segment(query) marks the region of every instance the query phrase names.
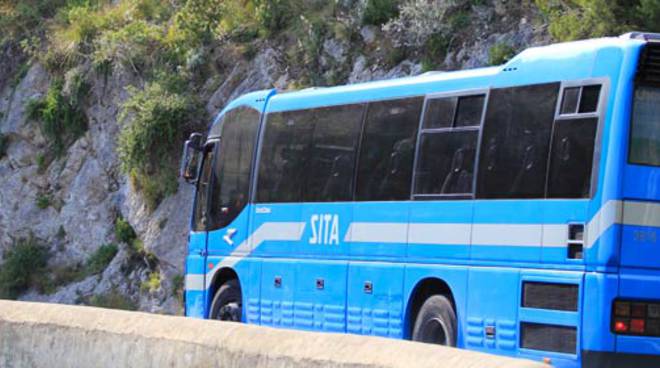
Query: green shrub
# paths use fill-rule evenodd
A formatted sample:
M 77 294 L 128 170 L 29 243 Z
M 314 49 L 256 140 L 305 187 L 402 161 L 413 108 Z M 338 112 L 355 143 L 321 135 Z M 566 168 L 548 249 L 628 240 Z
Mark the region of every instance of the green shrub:
M 130 97 L 124 104 L 119 119 L 126 121 L 128 116 L 132 116 L 132 121 L 126 124 L 119 135 L 118 150 L 122 170 L 129 175 L 135 188 L 145 195 L 147 207 L 151 210 L 155 209 L 163 198 L 176 192 L 177 186 L 176 178 L 178 153 L 180 144 L 190 131 L 191 121 L 195 111 L 199 111 L 197 102 L 187 94 L 179 93 L 173 85 L 176 81 L 164 80 L 163 81 L 148 83 L 143 90 L 129 87 Z
M 114 258 L 118 251 L 118 247 L 114 244 L 106 244 L 97 249 L 89 258 L 86 265 L 86 275 L 90 275 L 97 274 L 103 272 Z
M 423 48 L 423 53 L 421 61 L 423 71 L 428 71 L 437 69 L 439 65 L 443 62 L 445 56 L 446 56 L 449 45 L 449 41 L 443 33 L 439 32 L 430 36 L 426 41 Z
M 156 271 L 157 272 L 151 272 L 148 277 L 147 280 L 143 281 L 141 285 L 141 290 L 147 292 L 153 293 L 160 289 L 161 284 L 161 280 L 160 273 Z
M 36 206 L 40 209 L 45 209 L 52 205 L 52 199 L 50 195 L 45 194 L 41 194 L 39 195 L 38 195 L 35 201 Z
M 508 44 L 504 43 L 498 43 L 489 48 L 489 65 L 501 65 L 507 62 L 516 55 L 516 51 L 514 47 Z
M 104 294 L 96 295 L 91 298 L 88 303 L 91 306 L 103 308 L 126 310 L 133 311 L 138 309 L 136 303 L 126 296 L 113 289 L 109 292 Z
M 536 4 L 548 21 L 550 34 L 558 41 L 568 41 L 587 38 L 618 35 L 636 29 L 654 32 L 660 31 L 660 3 L 656 0 L 641 0 L 634 2 L 619 0 L 585 0 L 573 1 L 551 0 L 535 0 Z
M 366 25 L 374 25 L 379 26 L 396 17 L 399 13 L 399 0 L 367 0 L 366 6 L 363 15 L 362 22 Z
M 62 79 L 57 79 L 52 82 L 44 99 L 38 100 L 31 100 L 26 107 L 26 112 L 29 118 L 33 120 L 37 120 L 41 122 L 41 130 L 49 144 L 50 150 L 54 156 L 59 157 L 65 152 L 67 147 L 83 135 L 87 129 L 87 117 L 79 106 L 87 91 L 88 87 L 82 80 L 72 81 L 72 88 L 69 96 L 64 96 L 63 91 L 64 83 Z
M 50 255 L 48 249 L 44 246 L 38 243 L 32 236 L 28 238 L 18 240 L 10 250 L 5 253 L 4 258 L 4 262 L 0 268 L 0 298 L 9 299 L 15 299 L 29 288 L 34 287 L 39 283 L 39 279 L 44 278 L 46 266 Z
M 136 240 L 137 236 L 135 232 L 130 223 L 121 217 L 117 217 L 115 224 L 115 235 L 118 241 L 124 243 L 131 245 Z
M 32 35 L 43 29 L 44 24 L 44 20 L 54 16 L 59 8 L 66 4 L 67 0 L 34 0 L 24 1 L 10 0 L 0 2 L 0 28 L 2 32 L 0 35 L 0 44 L 6 41 L 15 40 Z
M 255 12 L 256 16 L 261 28 L 265 33 L 267 35 L 271 35 L 280 31 L 286 27 L 292 19 L 296 17 L 299 7 L 294 4 L 292 0 L 257 0 Z

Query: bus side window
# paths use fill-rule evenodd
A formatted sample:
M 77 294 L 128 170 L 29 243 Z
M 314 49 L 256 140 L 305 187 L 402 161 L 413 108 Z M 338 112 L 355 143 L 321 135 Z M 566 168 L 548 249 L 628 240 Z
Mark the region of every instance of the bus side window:
M 314 123 L 310 154 L 311 162 L 304 174 L 305 184 L 303 188 L 305 201 L 314 202 L 348 201 L 352 200 L 355 158 L 364 109 L 364 105 L 342 105 L 330 107 L 313 109 Z
M 314 115 L 313 110 L 298 110 L 285 112 L 271 113 L 267 115 L 259 166 L 257 188 L 257 201 L 262 203 L 269 202 L 303 202 L 303 187 L 305 174 L 308 169 L 313 128 Z
M 384 201 L 409 199 L 415 146 L 417 137 L 417 131 L 423 103 L 423 97 L 410 98 L 369 103 L 359 155 L 356 191 L 356 201 Z
M 249 194 L 251 166 L 254 154 L 260 117 L 260 113 L 252 108 L 241 107 L 230 111 L 226 114 L 222 128 L 222 134 L 219 146 L 219 154 L 213 170 L 213 188 L 211 196 L 211 204 L 209 210 L 209 230 L 223 228 L 236 218 L 247 204 Z
M 477 183 L 477 198 L 543 198 L 545 194 L 547 163 L 551 134 L 559 88 L 559 83 L 544 84 L 491 90 L 482 136 Z
M 415 195 L 448 195 L 471 196 L 473 191 L 473 180 L 475 161 L 475 154 L 479 130 L 481 124 L 485 99 L 485 94 L 477 94 L 468 96 L 433 98 L 428 100 L 424 120 L 424 128 L 421 134 L 417 165 L 415 169 Z M 443 124 L 430 124 L 429 122 L 447 122 Z
M 585 119 L 558 120 L 555 124 L 549 170 L 548 185 L 548 198 L 577 198 L 588 197 L 590 193 L 590 186 L 596 131 L 598 118 L 587 118 Z

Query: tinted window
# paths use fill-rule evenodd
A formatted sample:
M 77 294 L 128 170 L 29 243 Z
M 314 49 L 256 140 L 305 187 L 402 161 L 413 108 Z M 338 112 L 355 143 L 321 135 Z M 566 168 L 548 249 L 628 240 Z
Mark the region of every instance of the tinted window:
M 455 115 L 458 97 L 449 97 L 447 98 L 436 98 L 432 99 L 427 102 L 427 108 L 425 113 L 424 124 L 424 129 L 443 128 L 447 128 L 452 127 Z
M 644 87 L 637 87 L 635 93 L 632 118 L 629 159 L 630 163 L 648 165 L 660 166 L 660 88 Z
M 585 113 L 596 112 L 598 105 L 601 87 L 600 85 L 593 85 L 591 86 L 586 86 L 582 88 L 582 92 L 580 100 L 579 113 Z
M 314 127 L 312 138 L 309 169 L 304 172 L 306 184 L 303 188 L 305 201 L 352 201 L 354 169 L 357 146 L 364 109 L 364 105 L 348 105 L 314 110 Z
M 478 130 L 428 133 L 423 134 L 421 138 L 419 156 L 415 180 L 415 194 L 472 194 L 475 149 L 478 135 Z
M 559 87 L 558 83 L 491 90 L 485 119 L 479 159 L 478 196 L 484 198 L 544 198 L 547 160 L 553 121 Z
M 415 145 L 423 101 L 422 97 L 379 102 L 369 104 L 360 151 L 358 170 L 356 200 L 400 200 L 409 198 Z
M 564 90 L 561 108 L 561 114 L 572 114 L 577 112 L 577 108 L 579 97 L 580 91 L 580 87 L 572 87 L 570 88 L 565 88 Z
M 260 113 L 253 109 L 244 107 L 229 111 L 223 120 L 222 134 L 219 146 L 219 155 L 216 161 L 213 173 L 214 178 L 209 211 L 210 225 L 210 230 L 226 226 L 237 217 L 248 202 L 250 183 L 250 175 L 260 117 Z
M 262 202 L 297 202 L 302 200 L 302 188 L 304 173 L 307 168 L 313 129 L 313 113 L 310 109 L 290 112 L 272 113 L 267 115 L 259 168 L 257 191 L 257 201 Z
M 456 115 L 455 125 L 456 127 L 467 126 L 480 126 L 485 99 L 485 95 L 478 95 L 476 96 L 467 96 L 459 98 L 458 103 L 458 107 Z
M 485 100 L 484 94 L 466 96 L 437 98 L 427 100 L 425 122 L 430 120 L 429 114 L 439 114 L 439 109 L 429 108 L 434 105 L 441 106 L 446 101 L 455 104 L 454 113 L 444 130 L 423 130 L 421 136 L 416 169 L 414 195 L 471 195 L 473 191 L 473 178 L 476 146 Z
M 205 150 L 200 171 L 199 179 L 197 183 L 197 189 L 195 203 L 194 219 L 193 221 L 194 231 L 204 231 L 207 229 L 208 219 L 208 210 L 207 212 L 209 187 L 211 182 L 211 177 L 213 165 L 214 151 L 214 145 L 208 145 Z
M 595 138 L 598 119 L 594 118 L 582 119 L 560 120 L 556 122 L 553 139 L 548 182 L 548 197 L 557 198 L 576 198 L 589 197 Z

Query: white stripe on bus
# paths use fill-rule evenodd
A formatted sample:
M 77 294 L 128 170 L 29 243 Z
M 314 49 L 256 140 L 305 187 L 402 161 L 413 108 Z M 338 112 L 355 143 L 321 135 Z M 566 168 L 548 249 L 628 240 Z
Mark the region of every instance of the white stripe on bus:
M 515 246 L 567 247 L 568 231 L 568 224 L 475 224 L 453 223 L 395 223 L 353 222 L 349 226 L 343 242 L 365 243 L 434 244 L 440 245 Z M 586 225 L 584 248 L 591 248 L 601 236 L 615 224 L 639 226 L 660 227 L 660 204 L 649 202 L 638 202 L 611 200 L 604 205 Z M 186 275 L 186 290 L 202 290 L 209 287 L 214 274 L 223 267 L 232 267 L 246 255 L 266 241 L 300 241 L 304 232 L 306 222 L 265 222 L 255 232 L 246 239 L 228 256 L 207 273 L 205 283 L 203 275 Z
M 250 252 L 250 248 L 257 249 L 264 241 L 299 241 L 302 237 L 306 223 L 302 222 L 265 222 L 253 233 L 236 247 L 229 256 L 225 257 L 210 271 L 206 275 L 206 288 L 210 287 L 213 279 L 213 275 L 220 269 L 226 267 L 232 267 L 244 257 L 244 255 Z

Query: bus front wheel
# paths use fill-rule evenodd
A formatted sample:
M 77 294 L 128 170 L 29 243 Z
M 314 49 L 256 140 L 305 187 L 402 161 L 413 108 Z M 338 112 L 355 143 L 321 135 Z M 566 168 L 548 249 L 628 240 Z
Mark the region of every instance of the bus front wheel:
M 241 321 L 242 313 L 242 298 L 240 286 L 237 279 L 233 279 L 226 282 L 219 288 L 214 297 L 211 306 L 211 311 L 210 315 L 211 319 L 226 321 L 239 322 Z
M 451 303 L 444 295 L 432 295 L 422 305 L 416 318 L 412 335 L 412 340 L 420 342 L 430 343 L 448 346 L 456 346 L 457 326 L 456 315 Z

